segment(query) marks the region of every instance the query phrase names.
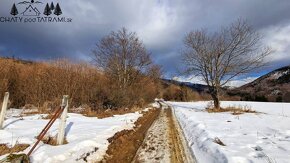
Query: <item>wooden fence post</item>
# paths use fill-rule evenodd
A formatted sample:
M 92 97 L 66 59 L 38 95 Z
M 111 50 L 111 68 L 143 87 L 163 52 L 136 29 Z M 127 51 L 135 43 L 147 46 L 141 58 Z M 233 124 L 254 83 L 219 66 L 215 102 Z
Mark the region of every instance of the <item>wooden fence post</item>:
M 62 114 L 60 118 L 61 122 L 60 121 L 59 128 L 57 138 L 57 145 L 62 145 L 64 143 L 65 129 L 66 125 L 66 121 L 68 109 L 68 95 L 64 95 L 63 98 L 62 103 L 62 107 L 65 107 L 65 109 L 64 109 Z
M 3 126 L 6 112 L 8 103 L 9 96 L 9 92 L 5 92 L 4 100 L 3 100 L 1 112 L 0 117 L 0 129 L 3 129 Z

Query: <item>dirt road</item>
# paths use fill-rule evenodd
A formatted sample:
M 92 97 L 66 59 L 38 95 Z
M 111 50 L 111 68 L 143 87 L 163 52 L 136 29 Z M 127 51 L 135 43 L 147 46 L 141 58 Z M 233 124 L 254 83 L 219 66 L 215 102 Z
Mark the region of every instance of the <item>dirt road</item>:
M 158 163 L 162 162 L 167 163 L 173 162 L 171 163 L 195 163 L 194 159 L 191 155 L 186 146 L 186 142 L 184 138 L 181 130 L 172 112 L 172 109 L 165 104 L 162 104 L 162 108 L 160 113 L 158 117 L 149 129 L 144 140 L 135 157 L 133 162 L 138 162 Z

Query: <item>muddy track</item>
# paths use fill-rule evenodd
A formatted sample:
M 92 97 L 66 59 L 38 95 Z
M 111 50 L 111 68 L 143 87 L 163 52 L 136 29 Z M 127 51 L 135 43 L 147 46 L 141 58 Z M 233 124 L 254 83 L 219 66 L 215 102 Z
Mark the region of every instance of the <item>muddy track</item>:
M 115 135 L 107 140 L 110 142 L 105 158 L 100 162 L 113 163 L 131 163 L 134 158 L 139 147 L 141 146 L 144 139 L 146 135 L 147 131 L 155 120 L 159 115 L 160 111 L 160 109 L 151 109 L 147 112 L 143 112 L 143 116 L 136 121 L 138 122 L 135 122 L 135 128 L 132 130 L 124 130 L 115 134 Z
M 175 122 L 173 118 L 172 110 L 173 109 L 169 108 L 166 113 L 167 113 L 167 117 L 169 118 L 169 137 L 171 144 L 172 142 L 171 153 L 171 162 L 176 163 L 187 162 L 186 157 L 185 148 L 184 150 L 183 144 L 181 138 L 181 136 L 177 128 L 177 124 Z
M 116 134 L 112 137 L 107 140 L 110 142 L 105 158 L 100 162 L 119 163 L 148 163 L 157 163 L 161 162 L 168 163 L 193 163 L 195 162 L 190 153 L 187 147 L 182 131 L 179 126 L 178 122 L 176 120 L 171 108 L 166 105 L 167 104 L 162 104 L 162 109 L 153 109 L 148 112 L 144 112 L 143 117 L 139 118 L 137 122 L 135 123 L 136 127 L 132 130 L 124 130 Z
M 142 145 L 139 149 L 133 162 L 148 162 L 152 163 L 157 162 L 171 162 L 170 155 L 171 157 L 171 145 L 172 143 L 169 138 L 169 125 L 168 127 L 169 122 L 165 109 L 162 109 L 159 116 L 149 129 Z
M 187 148 L 186 142 L 183 136 L 183 134 L 179 126 L 177 121 L 176 121 L 171 108 L 164 104 L 162 108 L 159 116 L 156 120 L 152 125 L 148 131 L 145 139 L 142 145 L 139 149 L 135 157 L 133 162 L 157 163 L 162 162 L 183 163 L 193 163 L 195 162 L 191 155 L 191 154 Z
M 171 162 L 175 163 L 176 162 L 181 163 L 179 162 L 190 163 L 197 163 L 196 159 L 194 155 L 192 155 L 192 152 L 188 146 L 188 143 L 180 126 L 178 122 L 172 109 L 173 108 L 170 108 L 168 113 L 170 118 L 170 123 L 169 125 L 171 129 L 171 140 L 173 143 L 173 148 L 172 153 L 173 151 Z

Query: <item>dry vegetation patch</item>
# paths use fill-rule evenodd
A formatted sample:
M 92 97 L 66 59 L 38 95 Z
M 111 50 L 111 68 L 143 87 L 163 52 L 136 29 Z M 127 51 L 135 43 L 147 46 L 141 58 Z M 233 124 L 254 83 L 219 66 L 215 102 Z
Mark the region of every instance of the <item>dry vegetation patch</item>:
M 104 118 L 111 117 L 115 115 L 121 115 L 131 113 L 133 113 L 137 111 L 141 111 L 143 109 L 138 107 L 134 107 L 130 109 L 126 108 L 116 109 L 110 109 L 104 110 L 100 109 L 96 110 L 86 109 L 80 113 L 88 117 L 96 117 L 101 119 Z
M 0 144 L 0 155 L 4 155 L 10 153 L 10 154 L 12 153 L 16 153 L 24 150 L 30 146 L 29 144 L 16 144 L 12 147 L 10 147 L 6 144 Z
M 226 112 L 230 112 L 234 115 L 239 115 L 245 113 L 260 113 L 256 111 L 251 109 L 251 107 L 247 106 L 240 106 L 236 107 L 232 106 L 231 107 L 227 107 L 219 109 L 217 109 L 213 107 L 206 108 L 206 111 L 209 113 L 213 113 Z
M 135 105 L 141 106 L 143 104 L 147 104 L 153 101 L 160 91 L 161 88 L 159 78 L 152 75 L 154 70 L 148 69 L 147 73 L 139 75 L 137 79 L 131 82 L 124 87 L 120 88 L 120 83 L 118 83 L 116 79 L 111 77 L 109 73 L 98 71 L 100 70 L 88 63 L 75 63 L 65 59 L 45 62 L 18 62 L 19 60 L 0 57 L 0 99 L 3 99 L 4 92 L 9 91 L 10 93 L 10 97 L 11 107 L 18 108 L 25 106 L 25 108 L 37 108 L 37 113 L 48 113 L 61 103 L 61 99 L 64 93 L 70 96 L 69 100 L 70 106 L 81 106 L 82 104 L 86 104 L 97 109 L 101 109 L 127 107 L 131 107 Z M 132 71 L 135 72 L 134 68 Z
M 57 136 L 47 136 L 43 137 L 41 141 L 45 144 L 48 144 L 53 146 L 57 146 L 58 145 L 57 142 Z M 65 136 L 63 143 L 64 144 L 68 144 L 68 142 Z

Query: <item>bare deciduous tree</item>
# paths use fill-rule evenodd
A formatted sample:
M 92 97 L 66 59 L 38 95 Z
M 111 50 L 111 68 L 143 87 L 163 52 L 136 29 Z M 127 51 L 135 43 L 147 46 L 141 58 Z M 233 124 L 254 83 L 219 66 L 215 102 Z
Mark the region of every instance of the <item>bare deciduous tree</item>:
M 213 33 L 209 33 L 205 30 L 199 30 L 191 32 L 185 37 L 184 42 L 185 48 L 182 54 L 183 62 L 186 67 L 186 73 L 201 76 L 204 82 L 209 86 L 211 95 L 214 102 L 214 106 L 216 109 L 220 109 L 220 103 L 219 94 L 221 88 L 234 78 L 238 76 L 252 71 L 263 66 L 265 57 L 271 54 L 271 49 L 262 45 L 260 35 L 256 32 L 243 20 L 239 20 L 226 28 L 222 28 L 219 32 Z
M 94 51 L 93 52 L 93 58 L 95 62 L 99 69 L 103 70 L 106 77 L 108 77 L 111 83 L 109 84 L 112 91 L 109 101 L 112 105 L 116 105 L 118 103 L 120 107 L 125 106 L 130 106 L 135 105 L 140 101 L 147 101 L 152 97 L 154 93 L 157 94 L 157 83 L 152 83 L 160 74 L 160 68 L 152 63 L 150 56 L 142 42 L 134 32 L 131 32 L 124 28 L 121 29 L 106 36 L 98 42 Z M 147 88 L 147 90 L 143 89 Z
M 102 69 L 113 78 L 118 82 L 121 88 L 125 88 L 134 82 L 134 80 L 146 70 L 152 62 L 151 61 L 150 56 L 143 44 L 139 39 L 136 34 L 137 33 L 130 32 L 129 33 L 127 29 L 123 28 L 117 32 L 113 32 L 109 35 L 105 37 L 101 40 L 99 42 L 96 46 L 96 48 L 93 52 L 94 56 L 93 58 L 98 67 Z

